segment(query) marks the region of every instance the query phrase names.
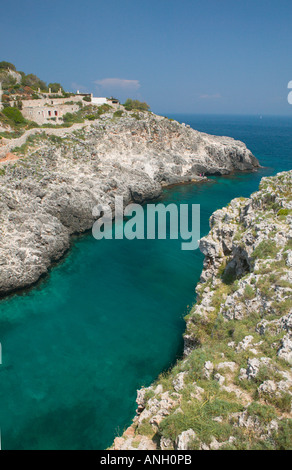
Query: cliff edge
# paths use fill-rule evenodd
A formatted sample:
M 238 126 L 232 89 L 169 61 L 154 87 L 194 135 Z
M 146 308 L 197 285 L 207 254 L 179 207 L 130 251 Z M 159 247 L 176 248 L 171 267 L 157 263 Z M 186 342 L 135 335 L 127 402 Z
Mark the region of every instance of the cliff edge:
M 227 207 L 217 211 L 210 217 L 210 233 L 200 241 L 200 248 L 205 256 L 203 273 L 196 289 L 198 299 L 186 318 L 185 347 L 184 356 L 169 372 L 162 374 L 152 386 L 139 390 L 137 397 L 137 413 L 132 424 L 121 437 L 115 439 L 113 449 L 237 450 L 266 449 L 292 449 L 292 415 L 291 411 L 292 379 L 292 171 L 280 173 L 274 177 L 262 179 L 259 190 L 248 199 L 240 198 L 234 199 Z
M 95 220 L 91 210 L 99 203 L 112 205 L 116 195 L 123 196 L 125 204 L 131 201 L 140 202 L 156 198 L 161 194 L 163 185 L 201 180 L 200 175 L 227 174 L 234 171 L 255 170 L 260 164 L 244 144 L 231 138 L 211 136 L 196 131 L 175 121 L 146 112 L 115 112 L 111 110 L 96 120 L 85 125 L 79 124 L 81 128 L 74 131 L 67 129 L 32 129 L 29 136 L 18 148 L 10 149 L 10 153 L 0 163 L 0 214 L 1 224 L 0 255 L 0 294 L 4 295 L 16 289 L 27 287 L 37 281 L 42 274 L 46 273 L 52 262 L 59 259 L 69 247 L 71 234 L 80 233 L 91 228 Z

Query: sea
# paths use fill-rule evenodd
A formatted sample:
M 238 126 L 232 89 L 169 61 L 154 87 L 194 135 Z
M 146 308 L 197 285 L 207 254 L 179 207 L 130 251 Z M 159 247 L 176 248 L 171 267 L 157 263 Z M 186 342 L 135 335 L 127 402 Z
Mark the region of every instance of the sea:
M 0 340 L 2 348 L 2 363 L 0 367 L 0 413 L 1 445 L 3 450 L 105 449 L 130 425 L 136 409 L 136 390 L 143 386 L 149 386 L 159 375 L 170 368 L 182 354 L 183 348 L 182 336 L 185 328 L 184 318 L 195 301 L 195 287 L 202 271 L 203 257 L 199 250 L 185 251 L 181 250 L 181 240 L 95 240 L 90 232 L 73 239 L 71 248 L 66 256 L 33 288 L 0 300 Z M 250 116 L 175 115 L 168 116 L 201 131 L 212 134 L 229 136 L 244 141 L 263 166 L 258 171 L 210 178 L 205 183 L 176 186 L 164 190 L 161 202 L 180 204 L 201 204 L 201 237 L 208 233 L 211 212 L 228 204 L 232 198 L 249 195 L 257 189 L 261 178 L 292 168 L 292 117 Z

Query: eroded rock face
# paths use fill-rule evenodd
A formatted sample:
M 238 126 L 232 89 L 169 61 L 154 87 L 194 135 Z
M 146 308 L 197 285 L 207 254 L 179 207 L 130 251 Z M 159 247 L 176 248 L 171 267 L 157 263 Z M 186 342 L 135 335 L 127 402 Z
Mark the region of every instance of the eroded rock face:
M 290 364 L 292 364 L 292 333 L 290 330 L 290 333 L 285 335 L 282 340 L 281 343 L 280 347 L 278 351 L 278 356 L 282 358 Z
M 183 432 L 177 437 L 175 445 L 176 450 L 189 450 L 189 446 L 190 442 L 196 438 L 196 436 L 195 432 L 191 429 L 188 430 Z
M 91 228 L 96 218 L 93 214 L 93 209 L 98 203 L 113 206 L 115 195 L 123 196 L 125 205 L 131 201 L 139 203 L 158 198 L 164 185 L 180 182 L 201 181 L 199 174 L 226 174 L 232 171 L 253 170 L 259 166 L 258 162 L 244 144 L 227 137 L 210 136 L 151 113 L 140 113 L 138 120 L 126 111 L 121 119 L 113 119 L 113 113 L 106 114 L 99 120 L 81 130 L 73 132 L 61 130 L 63 139 L 55 136 L 38 136 L 25 158 L 3 166 L 5 174 L 1 174 L 0 197 L 1 236 L 0 243 L 0 294 L 5 294 L 15 289 L 31 285 L 46 272 L 52 261 L 60 258 L 69 246 L 70 234 L 80 233 Z
M 227 208 L 216 211 L 210 218 L 210 233 L 200 240 L 199 248 L 205 256 L 204 269 L 197 290 L 201 290 L 208 281 L 212 280 L 212 289 L 204 295 L 202 300 L 196 307 L 196 312 L 202 314 L 202 304 L 204 308 L 209 303 L 212 310 L 212 299 L 218 278 L 218 270 L 223 271 L 223 279 L 226 284 L 230 284 L 237 280 L 238 284 L 237 288 L 226 296 L 220 310 L 225 319 L 232 320 L 242 320 L 252 312 L 259 312 L 265 317 L 268 312 L 273 313 L 274 302 L 282 303 L 292 293 L 291 288 L 290 251 L 288 247 L 292 237 L 291 220 L 291 202 L 286 196 L 286 192 L 291 193 L 291 171 L 279 175 L 279 180 L 284 182 L 281 195 L 274 184 L 269 185 L 269 178 L 263 178 L 261 190 L 253 194 L 250 199 L 234 199 Z M 262 284 L 268 289 L 269 267 L 276 263 L 282 262 L 284 270 L 275 286 L 270 287 L 274 290 L 273 295 L 263 295 L 261 290 L 257 286 Z M 279 329 L 285 329 L 288 316 L 270 323 Z M 190 350 L 189 344 L 196 344 L 196 340 L 186 331 L 186 350 Z M 269 324 L 264 318 L 257 327 L 263 332 L 269 328 Z M 289 338 L 287 336 L 283 350 L 286 358 L 289 354 Z M 260 259 L 255 256 L 258 250 Z
M 161 449 L 209 450 L 222 449 L 268 449 L 292 448 L 291 434 L 292 424 L 292 274 L 290 261 L 292 233 L 292 170 L 262 180 L 259 191 L 251 195 L 249 199 L 235 199 L 225 208 L 215 212 L 210 219 L 210 233 L 202 239 L 200 246 L 205 256 L 204 268 L 197 289 L 197 301 L 186 318 L 185 347 L 184 356 L 166 376 L 147 389 L 154 397 L 148 398 L 143 390 L 138 392 L 138 401 L 143 395 L 143 407 L 134 419 L 136 436 L 142 434 L 146 428 L 156 443 L 159 439 Z

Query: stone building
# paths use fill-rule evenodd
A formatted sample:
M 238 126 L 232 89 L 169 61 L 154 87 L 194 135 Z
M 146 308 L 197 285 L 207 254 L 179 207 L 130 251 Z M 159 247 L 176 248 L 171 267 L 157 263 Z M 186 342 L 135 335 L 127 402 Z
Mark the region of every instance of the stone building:
M 93 97 L 93 94 L 85 93 L 77 93 L 68 97 L 64 97 L 63 93 L 61 88 L 58 93 L 51 94 L 49 89 L 49 93 L 44 93 L 39 91 L 40 99 L 21 99 L 21 96 L 15 95 L 10 99 L 9 104 L 11 106 L 17 106 L 20 101 L 21 103 L 21 111 L 24 117 L 28 120 L 36 122 L 38 125 L 49 124 L 61 124 L 63 121 L 63 116 L 67 113 L 76 113 L 82 107 L 91 104 L 95 106 L 101 106 L 104 104 L 108 104 L 116 108 L 119 108 L 119 101 L 113 98 Z M 3 106 L 1 102 L 3 92 L 0 84 L 0 111 Z
M 75 113 L 83 106 L 87 104 L 83 99 L 85 95 L 76 95 L 65 98 L 52 98 L 49 94 L 45 97 L 40 99 L 30 100 L 22 100 L 22 114 L 27 119 L 35 122 L 40 125 L 48 123 L 54 124 L 54 123 L 63 123 L 63 115 L 67 113 Z
M 3 107 L 2 100 L 3 91 L 2 88 L 2 82 L 0 82 L 0 111 L 1 111 Z
M 67 113 L 76 113 L 80 108 L 79 104 L 74 103 L 74 104 L 59 103 L 57 104 L 39 104 L 36 106 L 23 106 L 22 113 L 25 118 L 31 121 L 33 121 L 40 125 L 47 123 L 51 123 L 51 124 L 63 122 L 63 115 Z

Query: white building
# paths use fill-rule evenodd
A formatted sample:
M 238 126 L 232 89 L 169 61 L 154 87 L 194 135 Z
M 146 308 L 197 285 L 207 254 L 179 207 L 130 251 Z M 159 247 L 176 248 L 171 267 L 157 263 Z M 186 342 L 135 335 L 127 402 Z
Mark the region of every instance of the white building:
M 104 104 L 107 104 L 107 98 L 99 97 L 92 97 L 91 100 L 91 102 L 93 105 L 100 106 Z

